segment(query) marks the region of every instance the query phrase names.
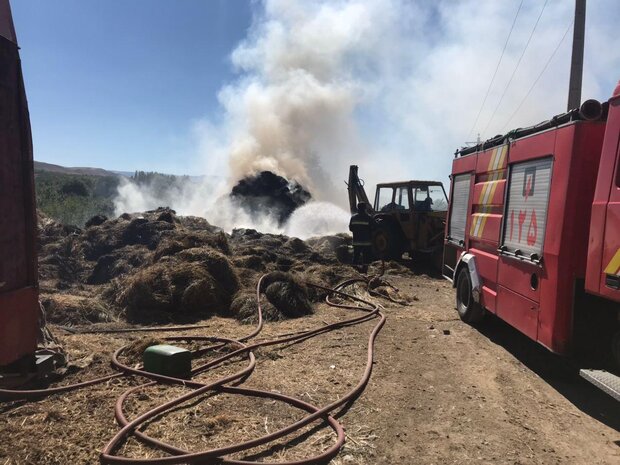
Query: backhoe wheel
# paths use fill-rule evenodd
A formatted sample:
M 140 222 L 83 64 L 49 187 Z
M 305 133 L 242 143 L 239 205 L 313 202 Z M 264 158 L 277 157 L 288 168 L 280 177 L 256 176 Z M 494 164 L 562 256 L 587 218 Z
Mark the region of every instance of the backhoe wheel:
M 467 267 L 463 267 L 458 274 L 456 284 L 456 304 L 457 310 L 462 321 L 471 324 L 478 322 L 484 317 L 484 311 L 481 305 L 474 300 L 473 296 L 471 279 Z
M 402 257 L 402 246 L 401 241 L 397 233 L 391 225 L 381 224 L 377 228 L 373 233 L 372 238 L 373 255 L 377 258 L 386 260 L 393 259 L 398 259 Z

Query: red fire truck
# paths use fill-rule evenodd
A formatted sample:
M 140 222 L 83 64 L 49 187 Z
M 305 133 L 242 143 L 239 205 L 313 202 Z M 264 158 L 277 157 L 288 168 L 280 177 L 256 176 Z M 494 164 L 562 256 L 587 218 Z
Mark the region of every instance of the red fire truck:
M 620 361 L 620 235 L 620 82 L 609 101 L 602 104 L 590 99 L 579 108 L 532 127 L 517 129 L 479 144 L 456 152 L 452 167 L 450 201 L 444 245 L 443 275 L 454 283 L 458 313 L 464 322 L 475 323 L 487 312 L 494 314 L 555 353 L 566 354 L 573 352 L 582 329 L 593 325 L 597 341 L 608 338 L 611 354 Z

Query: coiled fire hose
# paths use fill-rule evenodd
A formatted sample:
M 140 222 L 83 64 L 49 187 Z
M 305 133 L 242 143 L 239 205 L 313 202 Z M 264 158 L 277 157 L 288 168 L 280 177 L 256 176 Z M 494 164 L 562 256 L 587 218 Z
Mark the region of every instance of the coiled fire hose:
M 327 294 L 326 303 L 331 306 L 343 309 L 361 311 L 362 315 L 303 331 L 253 343 L 247 342 L 260 334 L 264 324 L 261 302 L 263 276 L 259 279 L 256 290 L 258 321 L 253 331 L 247 335 L 238 339 L 204 336 L 170 336 L 163 339 L 169 341 L 203 342 L 211 345 L 192 352 L 194 357 L 230 345 L 235 349 L 191 370 L 192 377 L 216 367 L 231 359 L 246 357 L 248 364 L 235 373 L 206 384 L 197 381 L 166 376 L 149 372 L 123 364 L 119 359 L 128 346 L 119 349 L 112 355 L 112 365 L 119 373 L 75 384 L 39 390 L 0 390 L 0 400 L 32 399 L 82 388 L 126 375 L 138 375 L 151 381 L 128 389 L 118 398 L 115 407 L 115 417 L 121 428 L 105 447 L 100 456 L 101 464 L 149 464 L 153 465 L 178 464 L 205 464 L 212 463 L 248 465 L 258 462 L 227 458 L 230 454 L 242 452 L 269 443 L 292 433 L 317 420 L 324 420 L 334 432 L 336 437 L 334 444 L 319 454 L 301 460 L 277 463 L 281 465 L 310 465 L 324 463 L 335 457 L 344 444 L 345 436 L 343 427 L 331 414 L 339 408 L 354 401 L 363 391 L 371 376 L 374 354 L 375 339 L 385 322 L 385 317 L 379 310 L 379 305 L 342 291 L 347 287 L 359 282 L 369 284 L 365 278 L 354 278 L 343 282 L 332 289 L 312 283 L 306 285 L 323 291 Z M 344 327 L 363 323 L 374 319 L 378 320 L 368 338 L 366 366 L 358 383 L 338 400 L 322 407 L 315 406 L 297 398 L 269 391 L 239 387 L 252 373 L 256 365 L 256 360 L 253 350 L 262 347 L 299 342 Z M 285 403 L 308 413 L 304 417 L 279 430 L 251 440 L 214 449 L 197 452 L 187 451 L 149 436 L 138 428 L 156 417 L 160 417 L 175 407 L 210 392 L 265 398 Z M 129 397 L 141 390 L 159 383 L 183 385 L 193 390 L 150 410 L 131 420 L 124 414 L 124 404 Z M 166 457 L 142 459 L 118 456 L 118 450 L 130 436 L 170 454 Z M 362 305 L 332 301 L 334 295 Z

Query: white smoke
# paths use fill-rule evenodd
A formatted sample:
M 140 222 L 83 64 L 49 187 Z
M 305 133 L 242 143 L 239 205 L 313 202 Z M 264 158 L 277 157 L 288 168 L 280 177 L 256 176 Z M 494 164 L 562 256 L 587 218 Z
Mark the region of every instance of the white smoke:
M 190 183 L 163 199 L 129 185 L 121 185 L 116 205 L 118 212 L 142 210 L 167 204 L 180 213 L 203 216 L 226 229 L 241 225 L 305 236 L 318 224 L 329 225 L 315 234 L 345 228 L 345 211 L 336 212 L 322 204 L 300 209 L 282 230 L 269 217 L 258 224 L 224 197 L 236 181 L 262 170 L 270 170 L 308 188 L 316 200 L 346 206 L 345 183 L 349 164 L 358 164 L 370 192 L 378 180 L 435 179 L 447 182 L 454 150 L 480 134 L 483 139 L 512 128 L 537 123 L 565 110 L 572 30 L 567 31 L 573 16 L 573 2 L 546 2 L 542 16 L 511 84 L 506 86 L 543 6 L 541 1 L 524 0 L 493 86 L 476 126 L 474 121 L 520 2 L 487 0 L 441 1 L 371 0 L 266 0 L 257 4 L 253 22 L 245 40 L 231 53 L 231 61 L 239 77 L 219 91 L 222 118 L 202 120 L 194 127 L 204 164 L 195 170 L 224 178 L 222 182 Z M 589 4 L 584 73 L 583 98 L 606 100 L 620 75 L 620 40 L 615 30 L 620 13 L 613 0 L 603 0 Z M 514 118 L 510 119 L 546 64 L 547 69 Z
M 346 211 L 329 202 L 311 202 L 294 211 L 286 225 L 285 233 L 290 236 L 305 238 L 322 235 L 339 233 L 347 230 L 350 214 Z

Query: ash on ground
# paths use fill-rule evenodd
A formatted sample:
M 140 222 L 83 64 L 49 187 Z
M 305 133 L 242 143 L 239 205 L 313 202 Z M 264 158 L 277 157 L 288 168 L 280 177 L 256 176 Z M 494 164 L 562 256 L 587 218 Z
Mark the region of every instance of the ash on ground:
M 308 191 L 295 181 L 289 181 L 282 177 L 269 171 L 263 171 L 255 175 L 247 177 L 239 181 L 232 189 L 230 197 L 254 219 L 266 215 L 274 217 L 280 226 L 284 224 L 295 210 L 305 204 L 311 199 L 311 195 Z

